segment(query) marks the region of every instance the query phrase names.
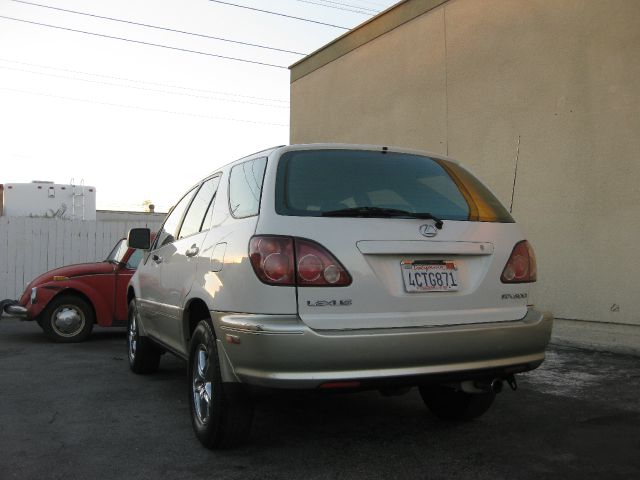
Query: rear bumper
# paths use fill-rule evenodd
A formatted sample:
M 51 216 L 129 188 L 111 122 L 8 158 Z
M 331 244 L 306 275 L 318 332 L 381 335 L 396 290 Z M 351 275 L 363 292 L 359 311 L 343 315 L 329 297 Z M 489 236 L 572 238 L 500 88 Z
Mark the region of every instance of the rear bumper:
M 0 302 L 0 314 L 5 313 L 13 316 L 23 318 L 21 319 L 26 319 L 28 312 L 27 308 L 14 300 L 8 299 Z
M 296 316 L 288 316 L 212 313 L 225 380 L 233 380 L 256 386 L 283 388 L 317 388 L 324 383 L 357 380 L 363 385 L 391 383 L 419 384 L 439 378 L 471 379 L 480 376 L 507 375 L 536 368 L 544 360 L 545 350 L 550 338 L 553 320 L 550 314 L 529 309 L 525 317 L 514 321 L 440 327 L 336 331 L 316 331 L 309 328 Z
M 20 305 L 11 305 L 6 307 L 5 308 L 5 312 L 6 312 L 12 315 L 26 318 L 27 316 L 27 308 Z

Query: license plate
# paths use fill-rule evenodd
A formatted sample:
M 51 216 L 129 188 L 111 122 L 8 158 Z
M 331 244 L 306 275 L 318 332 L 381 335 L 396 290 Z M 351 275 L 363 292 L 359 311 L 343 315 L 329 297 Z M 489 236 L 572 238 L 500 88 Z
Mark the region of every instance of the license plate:
M 417 260 L 403 260 L 401 263 L 401 269 L 404 283 L 405 291 L 409 293 L 424 292 L 437 292 L 456 291 L 461 287 L 458 278 L 458 272 L 455 262 L 449 261 Z

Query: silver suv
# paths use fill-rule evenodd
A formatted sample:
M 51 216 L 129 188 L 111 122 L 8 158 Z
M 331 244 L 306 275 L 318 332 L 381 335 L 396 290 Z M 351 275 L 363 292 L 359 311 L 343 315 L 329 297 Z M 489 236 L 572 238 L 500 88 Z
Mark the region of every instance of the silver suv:
M 486 412 L 505 381 L 515 388 L 515 374 L 536 368 L 543 361 L 552 326 L 552 315 L 537 312 L 529 303 L 530 285 L 536 281 L 535 255 L 519 227 L 493 194 L 465 168 L 451 159 L 407 150 L 373 146 L 324 144 L 279 147 L 232 162 L 196 184 L 177 202 L 152 242 L 149 230 L 136 228 L 129 233 L 129 246 L 149 250 L 129 285 L 129 363 L 135 373 L 153 373 L 158 367 L 161 353 L 168 351 L 188 360 L 191 416 L 196 435 L 207 448 L 218 448 L 240 443 L 249 433 L 253 409 L 249 387 L 351 391 L 370 389 L 401 393 L 416 385 L 429 410 L 444 420 L 469 420 Z

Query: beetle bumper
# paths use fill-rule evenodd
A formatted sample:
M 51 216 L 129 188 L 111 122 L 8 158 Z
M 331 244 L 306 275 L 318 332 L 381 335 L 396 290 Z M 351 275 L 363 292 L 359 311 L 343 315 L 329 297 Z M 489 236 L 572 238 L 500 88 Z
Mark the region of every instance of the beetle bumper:
M 0 313 L 6 313 L 10 315 L 26 319 L 27 315 L 27 308 L 19 303 L 18 301 L 8 299 L 0 302 Z

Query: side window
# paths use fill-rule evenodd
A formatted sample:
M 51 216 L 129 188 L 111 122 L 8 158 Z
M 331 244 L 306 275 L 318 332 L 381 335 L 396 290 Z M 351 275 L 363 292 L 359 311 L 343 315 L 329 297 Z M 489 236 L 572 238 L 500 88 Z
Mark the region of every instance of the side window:
M 190 202 L 196 190 L 195 187 L 185 195 L 172 210 L 158 233 L 156 244 L 155 248 L 159 248 L 167 244 L 171 243 L 176 240 L 174 236 L 184 213 Z
M 199 232 L 204 229 L 208 229 L 208 224 L 203 228 L 205 221 L 205 215 L 213 201 L 219 180 L 218 176 L 205 181 L 195 196 L 187 212 L 181 227 L 178 239 L 184 238 Z
M 140 249 L 136 249 L 131 255 L 128 260 L 127 263 L 127 268 L 134 270 L 137 269 L 138 266 L 144 255 L 144 251 Z
M 231 170 L 229 184 L 229 203 L 231 214 L 236 218 L 243 218 L 257 215 L 259 211 L 260 201 L 262 186 L 266 165 L 266 158 L 257 158 L 234 166 Z
M 222 176 L 221 174 L 213 178 L 215 182 L 214 190 L 214 194 L 213 198 L 209 204 L 203 221 L 202 230 L 206 230 L 210 229 L 213 221 L 213 213 L 217 195 L 217 189 Z

